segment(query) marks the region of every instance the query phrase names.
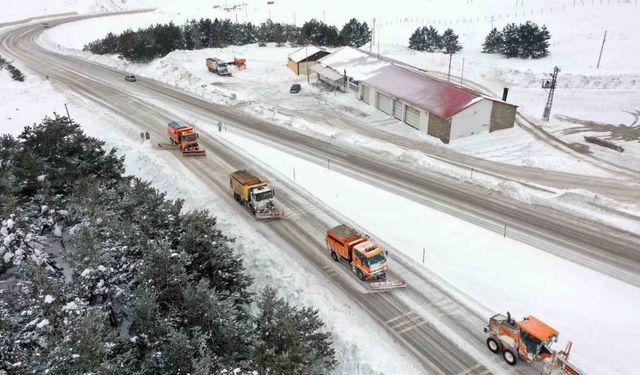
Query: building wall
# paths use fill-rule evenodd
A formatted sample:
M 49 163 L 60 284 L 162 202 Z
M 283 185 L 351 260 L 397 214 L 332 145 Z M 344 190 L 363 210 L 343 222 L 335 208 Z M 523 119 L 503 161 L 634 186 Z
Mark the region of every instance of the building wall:
M 490 124 L 490 132 L 503 129 L 510 128 L 514 126 L 517 107 L 515 106 L 500 102 L 493 102 L 493 106 L 490 117 L 491 117 Z
M 448 144 L 450 140 L 451 128 L 451 119 L 448 120 L 442 119 L 432 114 L 430 114 L 428 122 L 428 129 L 427 133 L 432 136 L 436 137 L 442 140 L 443 142 Z
M 375 88 L 368 86 L 370 87 L 369 92 L 369 105 L 371 105 L 375 107 L 377 107 L 377 92 L 378 92 Z
M 298 63 L 290 59 L 288 59 L 288 63 L 287 64 L 290 69 L 297 75 L 299 75 Z
M 318 63 L 318 61 L 309 61 L 307 62 L 302 62 L 298 63 L 299 71 L 299 75 L 308 75 L 309 73 L 313 73 L 313 72 L 309 70 L 312 66 Z
M 420 123 L 419 130 L 424 131 L 428 133 L 429 124 L 429 120 L 430 114 L 424 110 L 420 110 Z
M 452 117 L 450 140 L 453 140 L 468 136 L 485 132 L 489 132 L 492 109 L 492 101 L 483 99 L 474 104 Z

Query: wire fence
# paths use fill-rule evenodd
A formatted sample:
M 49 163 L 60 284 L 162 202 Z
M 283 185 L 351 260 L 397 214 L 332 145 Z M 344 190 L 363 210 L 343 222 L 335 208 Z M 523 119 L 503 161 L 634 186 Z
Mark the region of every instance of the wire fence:
M 555 12 L 570 11 L 575 9 L 588 7 L 623 6 L 637 8 L 639 4 L 639 0 L 571 0 L 555 6 L 537 7 L 532 7 L 525 9 L 524 0 L 515 0 L 515 7 L 511 10 L 481 17 L 468 17 L 441 19 L 436 18 L 416 17 L 400 17 L 392 19 L 378 19 L 378 26 L 381 27 L 402 24 L 435 25 L 455 25 L 470 24 L 484 22 L 490 22 L 492 23 L 507 19 L 550 14 Z

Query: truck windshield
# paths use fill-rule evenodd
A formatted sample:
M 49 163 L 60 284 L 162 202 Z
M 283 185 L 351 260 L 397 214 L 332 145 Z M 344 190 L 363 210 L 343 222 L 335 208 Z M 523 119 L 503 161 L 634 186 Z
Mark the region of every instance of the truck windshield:
M 255 195 L 255 200 L 259 202 L 260 201 L 267 200 L 273 198 L 274 195 L 273 190 L 269 190 Z
M 376 264 L 383 263 L 387 260 L 386 259 L 382 252 L 372 257 L 367 259 L 367 262 L 369 266 L 372 266 Z
M 182 136 L 182 140 L 185 142 L 195 142 L 197 138 L 195 134 L 191 134 L 193 135 L 188 135 Z

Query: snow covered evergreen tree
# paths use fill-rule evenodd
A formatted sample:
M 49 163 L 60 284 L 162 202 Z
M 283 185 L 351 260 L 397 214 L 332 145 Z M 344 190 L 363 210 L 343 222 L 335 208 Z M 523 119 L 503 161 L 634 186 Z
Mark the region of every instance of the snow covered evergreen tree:
M 500 50 L 501 53 L 507 57 L 517 57 L 520 55 L 520 51 L 521 45 L 519 27 L 515 23 L 511 23 L 504 26 L 501 33 L 503 40 L 503 44 Z
M 497 30 L 497 28 L 493 28 L 487 36 L 483 44 L 483 48 L 482 53 L 488 53 L 492 54 L 496 53 L 500 53 L 504 42 L 503 38 L 502 33 Z
M 446 29 L 441 38 L 441 41 L 443 52 L 447 54 L 453 54 L 463 49 L 458 40 L 458 37 L 451 28 Z
M 360 47 L 368 43 L 371 39 L 371 32 L 366 22 L 360 23 L 357 19 L 353 18 L 348 22 L 344 25 L 340 32 L 340 41 L 342 45 L 350 46 L 355 47 Z
M 262 292 L 258 302 L 259 314 L 257 318 L 257 340 L 253 362 L 261 374 L 308 374 L 315 375 L 325 374 L 335 367 L 334 351 L 331 346 L 331 335 L 323 331 L 324 324 L 319 318 L 316 310 L 309 308 L 299 309 L 290 305 L 276 294 L 273 289 L 267 288 Z
M 443 43 L 442 38 L 436 29 L 432 26 L 427 27 L 417 28 L 412 35 L 409 40 L 409 48 L 420 51 L 433 52 L 440 52 L 443 48 Z

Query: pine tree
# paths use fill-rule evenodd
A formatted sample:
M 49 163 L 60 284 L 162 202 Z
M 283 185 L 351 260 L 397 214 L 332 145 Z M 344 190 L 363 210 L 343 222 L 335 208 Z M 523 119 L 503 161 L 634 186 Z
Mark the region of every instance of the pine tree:
M 291 306 L 285 301 L 277 296 L 273 289 L 266 288 L 262 293 L 258 302 L 259 314 L 256 323 L 257 339 L 253 362 L 261 373 L 295 374 L 300 373 L 318 375 L 327 373 L 336 366 L 335 353 L 332 347 L 330 334 L 322 332 L 324 325 L 318 316 L 318 311 L 310 308 L 299 309 Z
M 424 31 L 424 27 L 422 28 L 417 28 L 411 36 L 410 35 L 409 42 L 409 48 L 414 50 L 421 51 L 426 51 L 427 49 Z
M 359 47 L 369 42 L 371 38 L 371 33 L 366 22 L 360 23 L 357 19 L 353 18 L 348 22 L 344 25 L 340 32 L 340 44 L 355 47 Z
M 442 35 L 442 44 L 445 54 L 452 54 L 457 52 L 461 50 L 462 48 L 458 41 L 458 36 L 454 33 L 452 29 L 448 28 Z
M 423 33 L 425 38 L 426 50 L 428 52 L 437 52 L 443 50 L 443 43 L 442 38 L 438 32 L 432 25 L 427 28 L 423 28 Z
M 504 41 L 502 34 L 496 29 L 498 28 L 493 28 L 487 36 L 483 44 L 483 48 L 482 52 L 491 54 L 500 53 L 503 45 Z
M 537 59 L 548 56 L 549 41 L 551 36 L 545 25 L 533 36 L 532 41 L 531 54 L 531 58 Z
M 519 27 L 515 23 L 511 23 L 504 26 L 501 33 L 503 38 L 503 44 L 500 52 L 507 57 L 518 57 L 520 54 L 520 38 Z

